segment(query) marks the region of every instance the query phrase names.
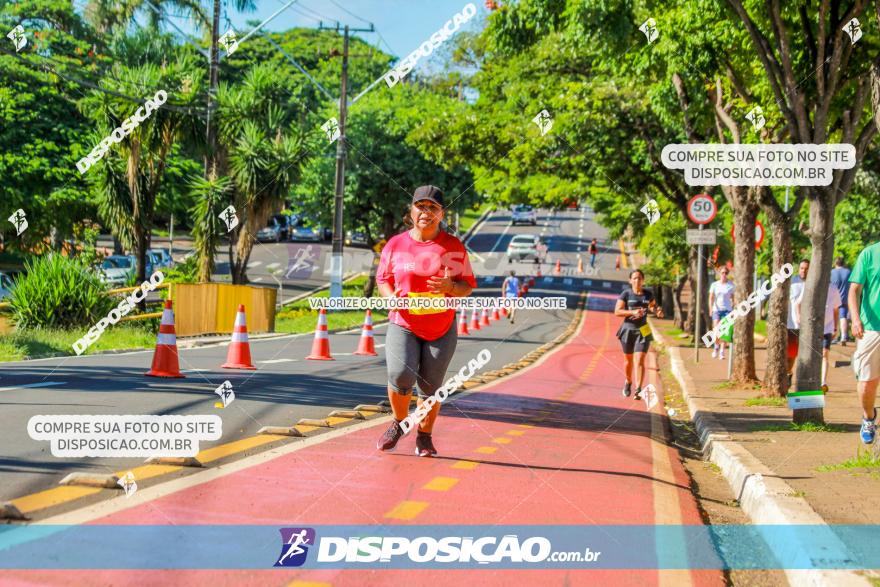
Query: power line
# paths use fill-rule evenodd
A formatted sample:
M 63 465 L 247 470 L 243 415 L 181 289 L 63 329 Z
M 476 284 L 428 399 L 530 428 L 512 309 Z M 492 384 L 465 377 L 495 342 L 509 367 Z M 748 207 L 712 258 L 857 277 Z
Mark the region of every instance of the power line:
M 328 0 L 333 4 L 351 16 L 367 24 L 373 25 L 373 23 L 355 14 L 338 3 L 334 0 Z
M 316 15 L 323 19 L 331 21 L 335 21 L 339 19 L 333 18 L 318 12 L 308 6 L 301 4 L 300 7 L 311 12 Z

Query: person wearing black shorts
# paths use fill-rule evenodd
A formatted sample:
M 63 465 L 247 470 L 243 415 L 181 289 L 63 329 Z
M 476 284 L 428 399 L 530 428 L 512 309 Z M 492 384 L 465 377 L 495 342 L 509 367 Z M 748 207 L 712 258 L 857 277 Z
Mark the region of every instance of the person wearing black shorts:
M 645 359 L 652 336 L 650 327 L 647 323 L 647 313 L 652 312 L 659 318 L 663 317 L 662 309 L 657 306 L 652 292 L 643 288 L 644 280 L 644 273 L 637 269 L 630 273 L 629 281 L 631 286 L 625 289 L 619 296 L 615 306 L 614 315 L 625 318 L 616 335 L 620 341 L 625 358 L 625 384 L 622 391 L 624 397 L 630 397 L 631 391 L 634 360 L 638 367 L 638 381 L 634 399 L 639 400 L 645 377 Z

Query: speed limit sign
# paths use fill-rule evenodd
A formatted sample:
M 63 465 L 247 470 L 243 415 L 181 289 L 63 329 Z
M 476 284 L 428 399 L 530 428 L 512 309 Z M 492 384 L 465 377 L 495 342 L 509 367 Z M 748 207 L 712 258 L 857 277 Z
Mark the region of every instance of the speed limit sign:
M 687 213 L 690 220 L 696 224 L 702 225 L 707 224 L 715 218 L 717 213 L 717 206 L 713 198 L 707 194 L 698 194 L 689 200 L 687 206 Z

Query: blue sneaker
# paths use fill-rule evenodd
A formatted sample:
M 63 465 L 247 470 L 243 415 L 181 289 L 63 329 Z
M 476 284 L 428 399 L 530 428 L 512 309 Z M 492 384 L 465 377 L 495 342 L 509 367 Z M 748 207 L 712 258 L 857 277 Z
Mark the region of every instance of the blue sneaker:
M 875 441 L 876 428 L 875 420 L 867 420 L 863 419 L 860 432 L 861 439 L 864 444 L 871 444 Z M 874 411 L 874 417 L 876 420 L 876 408 Z

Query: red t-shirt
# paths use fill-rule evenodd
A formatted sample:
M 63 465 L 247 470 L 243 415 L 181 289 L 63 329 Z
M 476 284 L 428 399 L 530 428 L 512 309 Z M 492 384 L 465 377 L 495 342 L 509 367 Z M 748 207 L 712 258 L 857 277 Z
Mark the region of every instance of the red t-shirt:
M 424 242 L 415 241 L 407 231 L 396 235 L 388 241 L 382 251 L 376 277 L 377 283 L 386 283 L 395 289 L 401 288 L 400 296 L 431 295 L 427 285 L 428 279 L 434 276 L 443 277 L 445 268 L 449 268 L 449 277 L 455 280 L 465 280 L 472 288 L 477 286 L 465 247 L 459 239 L 441 230 L 435 240 Z M 423 340 L 435 340 L 445 334 L 455 319 L 455 310 L 392 310 L 389 315 L 390 321 L 411 331 Z M 435 294 L 444 297 L 453 297 L 445 294 Z

